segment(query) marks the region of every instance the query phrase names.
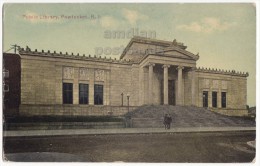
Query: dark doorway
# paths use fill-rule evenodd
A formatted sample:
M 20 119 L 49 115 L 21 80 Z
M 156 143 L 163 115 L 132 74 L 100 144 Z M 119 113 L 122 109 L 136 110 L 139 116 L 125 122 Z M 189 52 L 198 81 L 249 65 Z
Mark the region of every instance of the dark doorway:
M 208 107 L 208 91 L 203 91 L 203 107 Z
M 169 105 L 176 105 L 176 104 L 175 100 L 176 102 L 175 96 L 175 80 L 169 80 L 168 83 L 168 98 L 169 102 L 168 100 Z

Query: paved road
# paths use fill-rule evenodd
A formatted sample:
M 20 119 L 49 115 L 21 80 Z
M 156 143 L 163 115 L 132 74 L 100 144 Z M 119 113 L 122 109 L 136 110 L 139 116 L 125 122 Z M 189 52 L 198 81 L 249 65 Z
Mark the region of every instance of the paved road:
M 214 162 L 250 162 L 254 159 L 255 153 L 255 149 L 249 146 L 246 142 L 255 140 L 255 132 L 249 131 L 242 132 L 215 132 L 193 133 L 165 133 L 143 134 L 94 135 L 60 136 L 22 137 L 4 137 L 4 152 L 5 150 L 7 160 L 16 161 L 73 161 L 96 162 L 115 162 L 119 161 L 126 162 Z

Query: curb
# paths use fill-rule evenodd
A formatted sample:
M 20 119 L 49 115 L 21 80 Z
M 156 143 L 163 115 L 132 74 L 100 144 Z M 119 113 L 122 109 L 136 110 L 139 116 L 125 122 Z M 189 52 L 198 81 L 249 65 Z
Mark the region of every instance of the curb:
M 167 130 L 163 128 L 134 128 L 112 129 L 80 129 L 74 130 L 76 129 L 55 130 L 36 130 L 14 131 L 3 131 L 3 136 L 6 137 L 20 137 L 27 136 L 25 137 L 34 136 L 56 136 L 77 135 L 100 135 L 121 134 L 141 134 L 170 133 L 191 133 L 200 132 L 198 133 L 205 132 L 229 132 L 250 131 L 255 131 L 257 127 L 199 127 L 197 128 L 174 128 Z

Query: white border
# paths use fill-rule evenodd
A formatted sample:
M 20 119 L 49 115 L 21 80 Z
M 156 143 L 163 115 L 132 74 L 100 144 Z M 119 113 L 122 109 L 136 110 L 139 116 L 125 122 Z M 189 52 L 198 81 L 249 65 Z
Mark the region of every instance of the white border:
M 76 1 L 68 0 L 37 0 L 39 1 L 33 0 L 0 0 L 1 7 L 1 11 L 0 15 L 1 25 L 0 29 L 3 35 L 3 19 L 2 21 L 3 15 L 3 3 L 135 3 L 139 2 L 154 3 L 174 3 L 172 2 L 179 3 L 255 3 L 256 5 L 257 24 L 256 33 L 256 42 L 257 46 L 256 55 L 256 87 L 256 107 L 258 108 L 260 97 L 259 99 L 260 91 L 259 85 L 260 83 L 260 77 L 259 72 L 260 74 L 259 43 L 259 15 L 260 17 L 259 9 L 260 1 L 256 0 L 210 0 L 212 1 L 206 0 L 163 0 L 159 1 L 155 0 L 137 0 L 133 1 L 129 0 L 121 0 L 117 1 L 113 0 L 75 0 Z M 36 164 L 45 166 L 46 164 L 67 166 L 76 165 L 109 165 L 107 166 L 114 165 L 136 165 L 137 163 L 29 163 L 7 162 L 3 162 L 1 158 L 0 165 L 10 166 L 15 165 L 19 165 L 23 166 L 34 165 Z M 260 165 L 259 146 L 259 118 L 258 116 L 256 119 L 257 124 L 256 139 L 256 163 L 245 163 L 213 164 L 206 163 L 194 164 L 188 164 L 189 165 L 234 165 L 238 166 L 251 165 Z M 0 155 L 2 157 L 3 155 L 3 139 L 2 135 L 3 129 L 1 125 L 0 142 L 0 148 L 1 146 Z M 0 42 L 1 58 L 0 57 L 1 72 L 2 74 L 2 59 L 3 37 Z M 163 163 L 162 165 L 172 165 L 173 163 Z M 174 165 L 187 165 L 186 163 L 177 164 L 175 162 Z M 0 84 L 0 89 L 2 93 L 2 84 Z M 2 82 L 2 75 L 1 73 L 0 81 Z M 2 118 L 0 118 L 0 122 L 2 125 Z M 157 164 L 153 164 L 149 163 L 149 165 L 159 165 Z M 1 94 L 0 99 L 2 102 L 2 96 Z M 144 165 L 139 162 L 138 165 Z M 2 110 L 2 103 L 0 107 Z M 144 164 L 148 165 L 148 163 Z

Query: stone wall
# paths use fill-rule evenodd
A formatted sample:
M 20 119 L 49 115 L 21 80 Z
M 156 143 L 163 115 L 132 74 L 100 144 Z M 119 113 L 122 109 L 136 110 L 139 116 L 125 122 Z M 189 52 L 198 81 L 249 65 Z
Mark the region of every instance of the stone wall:
M 22 57 L 21 64 L 21 104 L 55 104 L 56 98 L 56 79 L 55 74 L 56 68 L 55 63 L 50 63 L 49 61 L 34 59 L 23 59 Z
M 20 115 L 24 116 L 24 115 L 28 116 L 43 115 L 57 115 L 78 116 L 104 116 L 109 115 L 118 116 L 122 116 L 126 113 L 128 112 L 128 107 L 126 106 L 120 107 L 122 106 L 106 106 L 76 105 L 65 105 L 55 104 L 51 105 L 31 104 L 22 104 L 20 107 Z M 132 111 L 138 107 L 134 107 L 130 106 L 129 111 Z
M 13 131 L 22 130 L 51 130 L 70 129 L 96 129 L 121 128 L 125 128 L 125 122 L 123 121 L 121 122 L 44 122 L 38 123 L 40 122 L 34 123 L 11 123 L 5 124 L 4 129 L 7 130 L 15 130 Z
M 211 111 L 216 112 L 220 114 L 226 115 L 229 116 L 248 116 L 248 110 L 244 109 L 211 109 Z
M 56 55 L 49 53 L 30 52 L 21 55 L 21 100 L 20 113 L 36 115 L 44 114 L 77 115 L 106 115 L 112 107 L 116 115 L 122 115 L 126 108 L 122 106 L 122 92 L 123 94 L 123 106 L 127 106 L 127 93 L 130 97 L 129 106 L 139 106 L 145 104 L 150 104 L 148 100 L 149 96 L 148 81 L 148 66 L 140 66 L 135 63 L 127 62 L 123 60 L 116 61 L 97 58 L 89 58 L 77 56 L 61 55 Z M 218 102 L 217 108 L 224 110 L 245 110 L 247 102 L 246 96 L 247 90 L 246 74 L 241 74 L 233 72 L 220 72 L 208 70 L 201 70 L 197 69 L 195 73 L 195 105 L 202 108 L 202 91 L 208 91 L 208 104 L 211 109 L 212 105 L 212 91 L 218 92 Z M 156 64 L 153 69 L 153 83 L 152 96 L 153 104 L 163 104 L 163 73 L 162 64 Z M 192 74 L 188 68 L 183 70 L 183 78 L 182 82 L 183 86 L 182 96 L 184 105 L 191 105 Z M 62 82 L 73 83 L 73 104 L 63 104 L 62 97 Z M 89 84 L 89 105 L 79 105 L 79 83 L 84 83 Z M 104 88 L 103 91 L 103 106 L 94 106 L 94 84 L 102 84 Z M 169 80 L 175 80 L 175 95 L 177 99 L 178 78 L 176 66 L 170 66 L 168 73 Z M 227 108 L 221 108 L 221 92 L 226 92 L 227 96 Z M 120 112 L 116 110 L 120 107 Z
M 247 99 L 247 92 L 246 90 L 247 86 L 247 82 L 246 77 L 242 75 L 238 76 L 232 75 L 212 73 L 197 72 L 197 88 L 198 92 L 196 96 L 196 98 L 198 105 L 196 106 L 202 107 L 203 103 L 202 98 L 203 100 L 202 93 L 204 91 L 208 91 L 208 106 L 212 108 L 212 91 L 216 91 L 217 93 L 217 108 L 221 108 L 221 92 L 226 92 L 226 105 L 227 105 L 226 109 L 246 109 Z
M 124 93 L 123 105 L 127 107 L 127 94 L 130 94 L 130 106 L 137 105 L 139 104 L 139 93 L 138 74 L 139 70 L 137 66 L 133 67 L 130 63 L 119 63 L 121 62 L 114 63 L 90 61 L 62 58 L 43 56 L 29 55 L 23 54 L 21 61 L 21 100 L 20 113 L 23 114 L 27 113 L 29 114 L 64 114 L 91 114 L 91 113 L 99 115 L 107 114 L 105 112 L 101 113 L 97 111 L 94 107 L 101 110 L 104 108 L 99 106 L 94 106 L 94 84 L 103 84 L 103 106 L 121 106 L 122 102 L 121 93 Z M 63 107 L 62 94 L 62 82 L 73 83 L 73 105 L 67 104 Z M 79 83 L 84 83 L 89 84 L 89 106 L 79 105 Z M 82 107 L 87 109 L 90 111 L 82 111 Z M 60 110 L 62 113 L 57 113 L 55 110 Z M 37 108 L 40 105 L 47 105 L 43 107 Z M 68 109 L 72 108 L 72 112 L 68 111 Z M 117 110 L 115 114 L 121 114 Z M 42 109 L 45 111 L 40 111 Z
M 65 60 L 57 61 L 53 58 L 23 56 L 21 64 L 22 72 L 22 78 L 21 82 L 22 86 L 22 104 L 62 104 L 62 82 L 70 82 L 74 84 L 73 90 L 74 90 L 73 96 L 74 100 L 73 103 L 78 104 L 78 83 L 87 83 L 91 85 L 95 83 L 104 85 L 104 93 L 105 105 L 121 105 L 121 94 L 122 92 L 126 95 L 128 92 L 131 96 L 132 85 L 131 78 L 135 78 L 132 80 L 138 82 L 138 76 L 136 80 L 135 75 L 138 75 L 138 68 L 133 68 L 129 65 L 116 64 L 104 63 L 75 61 Z M 133 95 L 133 101 L 137 101 L 138 95 Z M 84 77 L 80 75 L 81 72 L 86 73 Z M 92 96 L 91 92 L 93 88 L 89 87 L 90 91 L 90 96 Z M 101 77 L 97 76 L 101 72 Z M 124 100 L 124 105 L 126 105 L 126 100 Z
M 126 97 L 129 92 L 129 95 L 131 91 L 130 85 L 131 87 L 131 77 L 128 76 L 131 76 L 131 68 L 129 65 L 126 69 L 124 66 L 117 65 L 112 67 L 111 66 L 110 84 L 110 104 L 112 105 L 116 105 L 120 106 L 122 103 L 122 99 L 121 95 L 122 93 L 124 94 L 123 99 L 123 105 L 127 105 L 127 101 Z M 135 97 L 131 96 L 131 99 Z
M 140 79 L 142 78 L 139 78 L 139 66 L 135 64 L 136 65 L 132 65 L 131 72 L 131 83 L 130 96 L 130 100 L 129 102 L 130 106 L 137 106 L 141 105 L 140 101 L 141 95 L 140 97 L 139 91 L 141 91 L 141 86 Z
M 183 75 L 184 89 L 183 87 L 184 93 L 183 92 L 184 96 L 183 94 L 184 100 L 184 105 L 192 105 L 192 97 L 191 99 L 192 93 L 191 95 L 192 91 L 191 89 L 192 87 L 191 88 L 192 77 L 191 72 L 187 71 L 188 72 L 184 72 Z

